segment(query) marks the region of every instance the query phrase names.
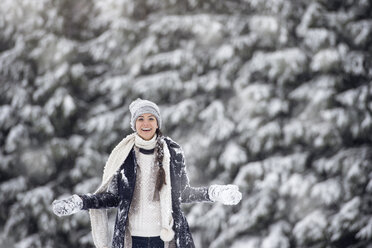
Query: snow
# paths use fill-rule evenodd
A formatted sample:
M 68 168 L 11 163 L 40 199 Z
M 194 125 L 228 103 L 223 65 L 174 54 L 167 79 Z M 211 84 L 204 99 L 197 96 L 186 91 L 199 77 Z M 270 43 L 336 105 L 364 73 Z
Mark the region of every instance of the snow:
M 306 46 L 315 51 L 318 51 L 323 48 L 331 46 L 333 47 L 335 45 L 336 41 L 336 35 L 335 33 L 324 28 L 312 28 L 308 30 L 307 30 L 305 34 L 304 35 L 304 41 L 306 45 Z
M 121 178 L 123 181 L 124 185 L 128 187 L 129 185 L 128 179 L 127 178 L 124 173 L 124 170 L 122 170 L 121 173 Z
M 360 20 L 362 21 L 358 21 L 352 22 L 347 24 L 346 29 L 350 32 L 346 33 L 348 34 L 355 45 L 366 45 L 368 41 L 369 37 L 371 37 L 372 29 L 372 21 L 370 20 Z
M 247 156 L 243 148 L 234 142 L 231 142 L 227 144 L 227 145 L 224 152 L 221 155 L 219 159 L 219 163 L 223 165 L 228 170 L 232 170 L 234 167 L 247 161 Z
M 57 78 L 62 77 L 66 68 L 67 64 L 65 64 L 65 60 L 74 53 L 75 45 L 72 41 L 65 39 L 60 39 L 51 33 L 47 35 L 42 35 L 43 39 L 40 40 L 40 46 L 35 48 L 34 50 L 30 51 L 30 57 L 35 60 L 39 62 L 40 66 L 40 70 L 45 71 L 53 70 L 56 65 L 62 64 L 58 70 L 54 73 Z
M 151 56 L 144 61 L 141 66 L 141 70 L 145 72 L 150 72 L 159 68 L 161 69 L 168 70 L 173 70 L 181 67 L 186 65 L 190 67 L 195 67 L 197 66 L 197 62 L 193 54 L 187 51 L 179 49 L 173 51 L 165 53 L 159 53 L 155 55 Z
M 344 66 L 345 70 L 355 75 L 362 75 L 366 73 L 367 73 L 368 69 L 365 67 L 365 63 L 367 63 L 368 59 L 364 53 L 353 51 L 349 52 L 348 52 L 344 59 Z
M 321 8 L 319 3 L 315 2 L 316 3 L 311 3 L 308 5 L 306 10 L 301 19 L 301 23 L 297 26 L 296 31 L 297 35 L 300 36 L 300 37 L 305 35 L 308 30 L 319 16 L 319 11 Z
M 330 205 L 335 203 L 338 202 L 341 197 L 342 194 L 341 187 L 337 180 L 333 179 L 329 179 L 325 181 L 318 183 L 314 185 L 311 191 L 311 197 L 315 198 L 319 198 L 321 202 L 321 204 L 326 205 Z
M 366 191 L 370 193 L 371 191 L 372 193 L 372 179 L 370 178 L 368 183 L 366 187 Z
M 264 239 L 263 240 L 261 247 L 264 248 L 289 248 L 290 246 L 290 241 L 288 237 L 286 237 L 286 233 L 288 233 L 290 229 L 290 227 L 288 223 L 282 222 L 278 222 L 280 223 L 276 223 L 270 228 L 270 232 L 268 236 Z
M 365 184 L 366 182 L 366 175 L 363 175 L 363 170 L 361 167 L 360 161 L 354 161 L 351 165 L 347 172 L 345 176 L 345 178 L 347 181 L 351 181 L 356 182 L 361 184 Z M 365 164 L 366 166 L 370 166 L 370 164 L 366 163 Z
M 183 90 L 182 83 L 178 74 L 174 71 L 165 71 L 167 72 L 162 72 L 152 76 L 145 76 L 137 78 L 134 82 L 132 89 L 132 96 L 141 96 L 145 99 L 152 99 L 152 101 L 158 100 L 163 96 L 168 95 L 172 89 L 173 94 L 168 96 L 171 98 L 175 98 L 179 92 Z
M 162 119 L 163 117 L 165 123 L 172 125 L 183 122 L 188 123 L 192 123 L 195 121 L 196 117 L 195 113 L 198 108 L 197 104 L 194 100 L 190 99 L 186 99 L 182 101 L 181 101 L 177 104 L 162 109 Z
M 223 27 L 220 23 L 209 16 L 204 14 L 188 16 L 170 16 L 164 17 L 150 26 L 150 33 L 163 35 L 168 34 L 172 34 L 176 32 L 180 32 L 186 34 L 192 34 L 195 38 L 195 40 L 203 45 L 214 44 L 221 40 L 221 31 Z M 197 23 L 199 25 L 194 25 Z
M 211 94 L 217 90 L 220 89 L 230 89 L 229 85 L 227 85 L 221 80 L 220 80 L 218 72 L 212 70 L 212 71 L 207 74 L 203 76 L 200 76 L 196 81 L 200 91 L 206 92 Z
M 24 105 L 25 105 L 27 101 L 29 96 L 28 95 L 25 89 L 16 86 L 12 88 L 12 92 L 14 95 L 13 100 L 12 98 L 11 106 L 14 108 L 20 108 Z
M 130 133 L 128 104 L 138 97 L 150 99 L 159 105 L 164 123 L 162 132 L 179 143 L 184 151 L 191 185 L 236 184 L 243 193 L 243 200 L 237 206 L 225 206 L 221 204 L 191 204 L 183 208 L 199 247 L 286 247 L 290 246 L 313 247 L 328 247 L 348 239 L 353 247 L 364 247 L 371 243 L 371 216 L 368 208 L 372 191 L 371 172 L 372 85 L 370 55 L 372 25 L 370 2 L 364 0 L 336 5 L 328 1 L 245 0 L 241 1 L 166 1 L 100 0 L 94 1 L 4 0 L 0 9 L 0 195 L 2 206 L 0 217 L 0 243 L 8 247 L 56 247 L 62 243 L 70 247 L 92 247 L 89 217 L 85 212 L 64 218 L 57 218 L 51 210 L 51 202 L 56 198 L 94 191 L 100 181 L 107 156 L 117 142 Z
M 0 201 L 4 204 L 9 201 L 10 201 L 14 200 L 19 193 L 23 192 L 27 189 L 27 185 L 26 180 L 23 176 L 19 176 L 19 177 L 11 179 L 0 184 L 0 190 L 2 193 L 0 196 Z
M 313 242 L 315 242 L 324 238 L 325 233 L 327 225 L 326 217 L 324 215 L 321 211 L 317 210 L 315 210 L 315 211 L 307 216 L 302 220 L 295 225 L 293 229 L 293 233 L 295 238 L 299 245 L 304 246 Z
M 334 176 L 341 172 L 342 165 L 341 164 L 339 161 L 340 158 L 337 158 L 335 157 L 331 159 L 326 159 L 324 158 L 314 161 L 314 170 L 320 173 L 324 173 L 330 176 Z
M 250 30 L 253 32 L 264 34 L 268 34 L 268 35 L 272 34 L 276 34 L 279 30 L 279 25 L 277 20 L 272 16 L 255 16 L 251 18 L 250 23 Z
M 249 147 L 252 152 L 257 153 L 261 151 L 270 151 L 274 149 L 277 144 L 277 141 L 281 134 L 281 129 L 278 123 L 272 122 L 271 122 L 264 125 L 256 131 L 256 136 L 247 142 Z
M 274 173 L 267 173 L 267 174 L 263 180 L 261 181 L 257 181 L 256 185 L 256 189 L 261 190 L 272 190 L 277 189 L 280 184 L 280 177 L 278 174 Z
M 85 70 L 85 68 L 83 64 L 79 63 L 72 65 L 71 68 L 71 76 L 75 79 L 77 79 L 83 76 L 84 76 Z
M 83 128 L 88 132 L 95 132 L 93 131 L 103 132 L 107 130 L 111 130 L 114 126 L 116 121 L 118 121 L 118 116 L 116 113 L 108 112 L 104 112 L 99 114 L 98 114 L 90 119 L 87 123 L 86 122 L 82 128 Z
M 48 177 L 55 173 L 57 169 L 55 165 L 55 161 L 51 160 L 52 146 L 47 148 L 29 149 L 24 151 L 20 157 L 20 162 L 24 167 L 23 171 L 27 176 L 31 180 L 35 182 L 43 183 L 47 181 Z M 56 146 L 53 147 L 56 148 Z
M 256 180 L 260 178 L 264 175 L 264 172 L 262 164 L 258 162 L 253 162 L 246 165 L 242 166 L 241 167 L 238 174 L 235 179 L 234 184 L 238 185 L 240 187 L 247 187 L 247 185 L 252 183 Z
M 36 246 L 40 247 L 41 245 L 40 237 L 37 233 L 26 238 L 15 244 L 14 248 L 26 248 L 34 246 Z
M 315 183 L 315 179 L 314 176 L 302 176 L 301 174 L 295 173 L 286 181 L 284 182 L 280 188 L 280 193 L 284 196 L 288 195 L 288 196 L 301 198 L 307 195 L 311 192 L 309 192 L 311 188 Z
M 199 21 L 198 25 L 193 25 L 191 29 L 191 31 L 195 34 L 196 38 L 201 44 L 205 45 L 217 43 L 222 37 L 221 36 L 222 25 L 217 21 L 212 20 L 207 16 L 201 15 L 198 21 Z
M 66 95 L 63 100 L 62 107 L 64 116 L 67 117 L 72 115 L 76 110 L 76 106 L 73 99 L 70 95 Z
M 243 237 L 245 238 L 241 238 L 235 241 L 234 242 L 231 247 L 232 248 L 255 248 L 259 247 L 260 241 L 261 240 L 257 237 Z
M 234 46 L 239 52 L 243 52 L 243 51 L 248 54 L 250 54 L 257 43 L 258 41 L 258 37 L 256 34 L 252 33 L 248 35 L 243 35 L 236 37 L 233 38 L 232 41 L 231 41 Z
M 213 137 L 217 140 L 222 140 L 227 138 L 233 131 L 235 126 L 233 122 L 229 118 L 225 117 L 225 108 L 223 104 L 219 101 L 213 101 L 213 102 L 202 111 L 201 111 L 199 115 L 199 119 L 206 121 L 206 123 L 213 120 L 212 124 L 204 125 L 204 129 L 209 136 L 209 137 Z
M 97 189 L 101 182 L 101 178 L 97 177 L 94 177 L 89 179 L 82 181 L 84 182 L 80 182 L 74 187 L 73 192 L 77 194 L 85 194 L 88 192 L 93 192 Z
M 315 54 L 310 66 L 313 71 L 322 71 L 327 72 L 337 68 L 340 62 L 340 56 L 337 50 L 333 49 L 325 49 L 327 50 L 322 50 Z
M 9 129 L 12 125 L 13 127 L 14 122 L 12 118 L 11 117 L 13 113 L 12 114 L 13 110 L 14 109 L 10 106 L 8 105 L 4 105 L 0 107 L 0 127 L 3 129 Z
M 309 101 L 310 108 L 318 104 L 326 104 L 328 99 L 334 94 L 334 87 L 337 83 L 336 78 L 326 75 L 323 76 L 319 77 L 312 80 L 303 84 L 295 89 L 289 94 L 290 98 L 295 100 L 298 99 L 305 99 Z
M 255 53 L 250 63 L 250 70 L 255 71 L 261 72 L 265 71 L 269 79 L 278 78 L 278 81 L 283 83 L 291 79 L 295 75 L 301 73 L 306 65 L 307 61 L 305 54 L 300 50 L 296 48 L 286 49 L 282 51 L 273 52 L 267 54 L 260 52 Z
M 123 13 L 130 13 L 134 11 L 134 3 L 131 2 L 126 0 L 118 0 L 120 1 L 114 0 L 107 0 L 109 1 L 101 0 L 97 0 L 99 1 L 95 1 L 94 6 L 95 4 L 96 9 L 98 9 L 100 14 L 99 17 L 101 18 L 105 21 L 110 21 L 121 18 Z
M 356 237 L 362 239 L 366 240 L 371 239 L 372 235 L 372 219 L 369 219 L 366 225 L 362 228 L 361 229 L 356 235 Z
M 357 103 L 358 103 L 359 97 L 360 97 L 362 92 L 363 92 L 363 88 L 358 88 L 356 89 L 351 89 L 343 92 L 336 97 L 337 101 L 338 101 L 343 104 L 350 107 Z
M 17 196 L 17 200 L 19 200 L 22 206 L 27 207 L 29 207 L 34 206 L 30 209 L 35 216 L 39 215 L 44 213 L 45 209 L 45 208 L 49 208 L 49 204 L 50 204 L 54 196 L 54 194 L 50 188 L 46 186 L 40 186 L 22 194 L 18 194 Z
M 250 3 L 249 4 L 250 8 L 257 10 L 255 11 L 266 13 L 264 12 L 273 13 L 279 13 L 284 10 L 286 10 L 285 5 L 286 7 L 286 1 L 280 0 L 266 0 L 262 1 L 258 0 L 245 0 L 244 2 Z
M 300 121 L 296 120 L 292 120 L 285 124 L 284 128 L 283 126 L 284 144 L 288 145 L 291 144 L 302 138 L 305 132 L 305 128 L 304 124 Z
M 99 83 L 98 87 L 100 92 L 104 94 L 109 94 L 112 96 L 110 100 L 111 101 L 113 106 L 116 107 L 116 106 L 120 106 L 121 102 L 124 97 L 126 92 L 130 89 L 133 78 L 129 76 L 125 75 L 120 75 L 116 76 L 107 78 L 102 82 Z M 104 106 L 107 108 L 106 104 Z
M 213 63 L 212 61 L 212 64 L 222 64 L 228 61 L 233 58 L 234 54 L 234 50 L 233 46 L 232 46 L 228 44 L 225 44 L 218 48 L 218 49 L 215 56 L 214 56 L 213 60 L 216 61 Z
M 348 128 L 349 124 L 350 116 L 348 116 L 348 114 L 344 109 L 340 108 L 335 108 L 337 109 L 324 110 L 326 111 L 321 111 L 321 116 L 325 121 L 334 123 L 337 128 L 343 129 Z
M 64 117 L 70 117 L 76 110 L 76 106 L 73 99 L 68 93 L 65 89 L 60 89 L 55 92 L 54 97 L 49 100 L 46 104 L 45 106 L 45 110 L 48 115 L 52 115 L 57 114 L 58 108 L 61 108 L 63 113 Z
M 10 152 L 14 152 L 21 144 L 26 145 L 27 145 L 27 140 L 28 132 L 25 126 L 21 124 L 17 124 L 16 126 L 12 127 L 6 139 L 4 149 L 5 147 L 5 151 Z
M 159 52 L 159 48 L 157 43 L 156 42 L 156 37 L 154 36 L 149 36 L 144 39 L 132 49 L 128 55 L 127 61 L 136 64 L 141 64 L 141 63 L 148 55 L 153 54 Z
M 331 240 L 336 240 L 340 237 L 342 229 L 345 228 L 350 231 L 353 231 L 356 227 L 355 225 L 351 225 L 351 223 L 355 223 L 355 218 L 357 217 L 359 208 L 361 203 L 361 199 L 358 197 L 354 197 L 354 198 L 344 204 L 343 205 L 339 212 L 333 217 L 331 222 L 330 225 L 330 229 L 332 232 Z

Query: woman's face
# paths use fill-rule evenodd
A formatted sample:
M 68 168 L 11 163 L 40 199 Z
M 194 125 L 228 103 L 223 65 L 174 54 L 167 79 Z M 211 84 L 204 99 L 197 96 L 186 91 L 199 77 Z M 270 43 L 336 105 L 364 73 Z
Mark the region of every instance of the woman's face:
M 156 130 L 158 127 L 157 120 L 155 116 L 151 114 L 147 113 L 140 115 L 136 120 L 136 130 L 138 134 L 141 138 L 145 140 L 149 140 L 152 139 L 155 134 Z

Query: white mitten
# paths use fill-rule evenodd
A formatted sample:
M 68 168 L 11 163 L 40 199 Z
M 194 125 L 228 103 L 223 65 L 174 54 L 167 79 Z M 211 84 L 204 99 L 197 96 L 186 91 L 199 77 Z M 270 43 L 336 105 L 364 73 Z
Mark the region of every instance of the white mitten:
M 83 202 L 81 198 L 77 195 L 75 194 L 65 199 L 59 200 L 54 200 L 52 204 L 53 206 L 53 212 L 58 216 L 70 215 L 79 212 L 83 207 Z
M 225 205 L 235 205 L 239 203 L 242 198 L 242 195 L 240 191 L 239 193 L 239 189 L 238 186 L 229 184 L 230 185 L 212 185 L 210 186 L 208 191 L 209 197 L 212 201 L 216 201 L 220 202 Z

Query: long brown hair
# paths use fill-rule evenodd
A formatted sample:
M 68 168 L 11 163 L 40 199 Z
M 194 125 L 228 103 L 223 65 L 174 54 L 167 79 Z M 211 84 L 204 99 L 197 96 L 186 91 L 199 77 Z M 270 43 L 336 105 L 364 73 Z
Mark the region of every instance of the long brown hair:
M 162 188 L 162 186 L 166 184 L 166 182 L 165 171 L 163 167 L 164 149 L 162 139 L 163 134 L 162 133 L 160 129 L 158 128 L 156 131 L 157 136 L 157 140 L 155 148 L 156 156 L 156 162 L 159 167 L 156 183 L 156 188 L 159 192 Z

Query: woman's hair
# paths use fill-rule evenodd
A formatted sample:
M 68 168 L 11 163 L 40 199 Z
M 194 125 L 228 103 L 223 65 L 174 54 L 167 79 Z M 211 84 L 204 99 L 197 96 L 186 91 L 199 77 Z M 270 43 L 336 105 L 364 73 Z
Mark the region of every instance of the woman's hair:
M 156 183 L 156 189 L 160 191 L 163 185 L 166 184 L 165 171 L 163 167 L 163 163 L 164 153 L 163 143 L 161 140 L 163 135 L 160 129 L 158 128 L 156 131 L 157 137 L 157 141 L 155 150 L 156 154 L 156 163 L 157 163 L 159 167 Z

